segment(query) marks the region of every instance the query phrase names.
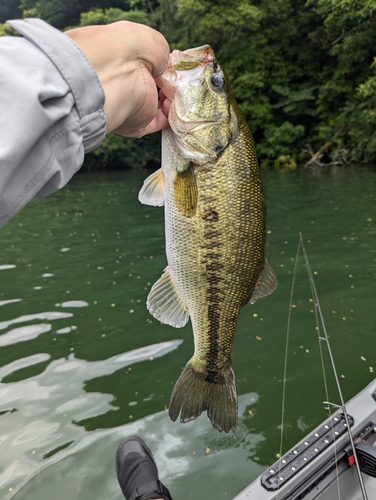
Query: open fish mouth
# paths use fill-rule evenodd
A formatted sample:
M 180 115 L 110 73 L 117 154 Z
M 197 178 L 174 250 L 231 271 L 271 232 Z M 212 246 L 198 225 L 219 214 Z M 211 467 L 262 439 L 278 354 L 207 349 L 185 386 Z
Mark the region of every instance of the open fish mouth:
M 164 94 L 169 99 L 173 101 L 178 81 L 185 78 L 185 75 L 190 75 L 186 77 L 190 80 L 191 85 L 201 85 L 203 79 L 202 68 L 215 61 L 215 56 L 213 51 L 209 45 L 205 45 L 193 49 L 189 49 L 185 51 L 174 50 L 170 55 L 170 58 L 167 66 L 164 71 L 156 80 L 157 86 L 162 89 Z M 194 76 L 196 72 L 198 76 Z
M 199 47 L 182 51 L 176 50 L 171 53 L 170 58 L 169 64 L 175 69 L 179 71 L 192 69 L 198 66 L 205 66 L 215 60 L 215 56 L 212 48 L 208 45 L 204 45 Z

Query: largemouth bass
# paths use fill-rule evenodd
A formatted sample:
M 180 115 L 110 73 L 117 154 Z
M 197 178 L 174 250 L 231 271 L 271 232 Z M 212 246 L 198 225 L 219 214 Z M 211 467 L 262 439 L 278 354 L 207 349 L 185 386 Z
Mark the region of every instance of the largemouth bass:
M 206 410 L 213 426 L 224 432 L 235 431 L 237 423 L 237 398 L 236 379 L 231 360 L 234 332 L 241 307 L 273 292 L 277 284 L 274 272 L 265 257 L 265 199 L 255 150 L 251 134 L 233 95 L 226 75 L 218 63 L 210 46 L 205 46 L 171 54 L 168 67 L 158 82 L 164 93 L 173 99 L 169 112 L 169 126 L 162 133 L 162 168 L 147 178 L 139 194 L 139 200 L 146 204 L 165 207 L 165 224 L 167 267 L 148 295 L 147 306 L 151 314 L 161 322 L 176 327 L 182 327 L 191 319 L 194 337 L 195 351 L 176 383 L 170 399 L 169 414 L 174 422 L 181 412 L 180 422 L 192 420 Z

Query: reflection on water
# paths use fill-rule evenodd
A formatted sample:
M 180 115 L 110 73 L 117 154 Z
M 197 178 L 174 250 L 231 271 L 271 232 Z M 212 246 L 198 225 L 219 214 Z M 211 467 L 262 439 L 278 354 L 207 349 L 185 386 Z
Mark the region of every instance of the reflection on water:
M 233 356 L 239 394 L 239 425 L 236 434 L 219 434 L 203 415 L 189 424 L 171 423 L 166 411 L 172 387 L 194 350 L 190 325 L 178 331 L 157 322 L 146 310 L 145 301 L 149 289 L 165 267 L 162 209 L 139 205 L 136 194 L 148 172 L 134 172 L 77 176 L 65 190 L 31 204 L 0 231 L 0 396 L 0 497 L 23 499 L 43 498 L 66 499 L 122 498 L 115 476 L 114 457 L 119 441 L 130 434 L 141 434 L 155 454 L 161 475 L 175 498 L 232 498 L 274 460 L 279 448 L 283 357 L 292 273 L 299 231 L 304 235 L 345 396 L 350 398 L 374 377 L 376 343 L 374 298 L 376 270 L 376 174 L 371 170 L 324 170 L 264 173 L 268 204 L 268 257 L 277 273 L 279 285 L 275 294 L 242 310 L 236 332 Z M 285 450 L 326 417 L 320 403 L 325 399 L 311 297 L 305 269 L 301 263 L 297 272 L 292 318 L 285 419 Z M 331 400 L 338 401 L 331 383 Z
M 44 333 L 49 332 L 52 328 L 52 324 L 39 323 L 38 324 L 28 325 L 12 329 L 0 336 L 0 347 L 6 346 L 33 339 Z M 70 313 L 62 313 L 53 311 L 55 312 L 47 312 L 22 316 L 8 321 L 0 322 L 0 330 L 8 328 L 11 325 L 17 323 L 22 323 L 33 320 L 54 320 L 74 316 Z M 10 302 L 18 302 L 18 300 L 9 301 Z
M 13 324 L 26 322 L 27 321 L 31 321 L 36 319 L 41 320 L 52 320 L 71 317 L 74 315 L 70 313 L 62 313 L 53 311 L 51 312 L 45 312 L 27 315 L 26 315 L 6 321 L 0 322 L 0 330 L 4 329 Z M 18 299 L 10 301 L 3 301 L 8 303 L 17 302 L 22 299 Z
M 63 307 L 63 308 L 67 307 L 71 307 L 75 308 L 86 307 L 90 305 L 85 301 L 79 300 L 73 300 L 71 301 L 67 301 L 60 303 L 55 304 L 55 307 Z
M 15 383 L 0 383 L 0 399 L 7 415 L 13 427 L 18 429 L 17 433 L 11 432 L 3 435 L 3 446 L 9 446 L 8 466 L 3 469 L 0 484 L 15 489 L 15 485 L 22 484 L 30 475 L 30 469 L 45 467 L 44 463 L 20 459 L 21 457 L 29 454 L 44 458 L 55 455 L 54 451 L 63 449 L 67 440 L 74 444 L 85 432 L 78 427 L 79 421 L 103 414 L 114 408 L 111 405 L 113 398 L 110 394 L 91 393 L 85 394 L 85 381 L 113 373 L 130 365 L 163 356 L 173 351 L 181 344 L 183 340 L 173 340 L 152 345 L 124 353 L 106 360 L 90 362 L 75 358 L 74 353 L 63 359 L 52 361 L 40 375 Z M 18 370 L 50 360 L 49 354 L 39 354 L 22 359 L 0 368 L 0 378 L 4 379 Z M 23 463 L 15 469 L 14 465 Z
M 205 418 L 189 424 L 195 435 L 191 440 L 185 440 L 186 430 L 170 421 L 164 411 L 139 420 L 133 425 L 118 427 L 115 433 L 113 429 L 88 434 L 79 422 L 114 410 L 112 394 L 85 393 L 85 383 L 89 380 L 110 374 L 136 363 L 164 356 L 178 348 L 183 340 L 175 340 L 156 344 L 124 353 L 106 360 L 91 362 L 75 358 L 73 353 L 66 358 L 52 361 L 41 374 L 19 383 L 0 383 L 0 397 L 4 411 L 16 432 L 8 432 L 3 437 L 2 445 L 8 449 L 7 466 L 3 469 L 0 484 L 9 494 L 6 498 L 12 498 L 17 492 L 17 498 L 45 498 L 56 485 L 62 497 L 75 498 L 83 487 L 81 475 L 73 465 L 84 449 L 85 456 L 81 471 L 83 475 L 91 474 L 92 453 L 96 453 L 96 469 L 107 467 L 104 482 L 102 476 L 100 491 L 104 485 L 103 495 L 95 498 L 121 498 L 113 476 L 114 451 L 121 439 L 132 433 L 143 435 L 155 451 L 162 475 L 172 484 L 183 471 L 189 471 L 189 477 L 206 465 L 208 460 L 216 462 L 223 451 L 241 445 L 244 461 L 243 472 L 249 469 L 245 462 L 259 442 L 265 439 L 260 435 L 246 436 L 246 429 L 241 425 L 236 436 L 224 436 L 219 445 L 215 429 L 208 431 Z M 22 368 L 44 362 L 51 359 L 46 353 L 20 360 L 2 368 L 0 374 L 4 378 Z M 247 405 L 257 403 L 257 394 L 250 394 L 240 398 L 239 410 L 241 415 L 246 412 Z M 72 481 L 59 486 L 59 476 L 72 474 L 74 469 Z M 97 485 L 97 478 L 94 474 L 90 479 Z M 61 498 L 54 493 L 53 498 Z M 45 475 L 41 474 L 48 467 Z
M 205 420 L 199 419 L 196 423 L 194 433 L 190 440 L 186 440 L 186 433 L 181 426 L 177 426 L 167 419 L 165 412 L 160 412 L 122 427 L 111 429 L 99 430 L 94 433 L 75 432 L 73 428 L 62 429 L 59 425 L 38 421 L 23 432 L 15 446 L 28 443 L 30 450 L 38 443 L 39 447 L 43 446 L 47 440 L 64 432 L 68 440 L 48 453 L 40 460 L 33 460 L 28 457 L 9 468 L 9 480 L 6 485 L 19 484 L 6 495 L 7 500 L 11 498 L 46 498 L 52 495 L 54 499 L 91 497 L 118 499 L 124 498 L 121 494 L 115 478 L 114 467 L 114 452 L 121 440 L 130 435 L 137 434 L 146 440 L 152 449 L 158 464 L 162 480 L 174 490 L 181 488 L 185 491 L 185 498 L 212 498 L 213 482 L 221 487 L 222 495 L 231 498 L 232 493 L 225 478 L 228 473 L 228 460 L 237 461 L 236 468 L 232 473 L 233 480 L 238 481 L 243 477 L 253 477 L 262 471 L 262 467 L 250 461 L 250 457 L 254 456 L 257 445 L 265 439 L 258 434 L 247 435 L 246 429 L 241 426 L 237 436 L 223 436 L 219 443 L 213 430 L 208 433 Z M 247 405 L 246 396 L 241 396 L 240 401 L 240 411 Z M 193 423 L 186 424 L 192 433 Z M 36 433 L 39 437 L 38 441 L 31 439 Z M 75 439 L 69 442 L 69 437 Z

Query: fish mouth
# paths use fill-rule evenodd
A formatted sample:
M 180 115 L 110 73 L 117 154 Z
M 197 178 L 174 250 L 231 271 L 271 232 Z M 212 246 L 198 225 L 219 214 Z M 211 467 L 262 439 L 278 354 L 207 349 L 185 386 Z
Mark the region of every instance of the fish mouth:
M 213 49 L 208 45 L 204 45 L 199 47 L 190 49 L 183 51 L 175 50 L 171 53 L 167 67 L 160 76 L 156 78 L 156 83 L 163 93 L 168 99 L 173 100 L 176 92 L 178 81 L 184 78 L 185 73 L 187 79 L 188 77 L 193 85 L 195 80 L 199 86 L 202 82 L 202 74 L 205 67 L 215 61 L 215 55 Z M 196 78 L 192 77 L 192 73 L 197 73 Z
M 208 45 L 204 45 L 199 47 L 185 50 L 185 51 L 174 50 L 170 56 L 169 65 L 177 71 L 181 71 L 193 69 L 199 66 L 205 66 L 215 60 L 214 50 Z

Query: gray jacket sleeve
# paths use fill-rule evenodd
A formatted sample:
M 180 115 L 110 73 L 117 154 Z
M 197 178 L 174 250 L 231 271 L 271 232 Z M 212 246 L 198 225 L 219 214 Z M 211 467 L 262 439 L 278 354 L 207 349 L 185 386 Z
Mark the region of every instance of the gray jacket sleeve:
M 21 37 L 0 37 L 0 226 L 4 224 L 32 199 L 45 196 L 63 187 L 81 166 L 86 152 L 98 146 L 105 137 L 104 93 L 94 69 L 79 48 L 71 39 L 40 19 L 28 19 L 7 22 L 23 36 Z

